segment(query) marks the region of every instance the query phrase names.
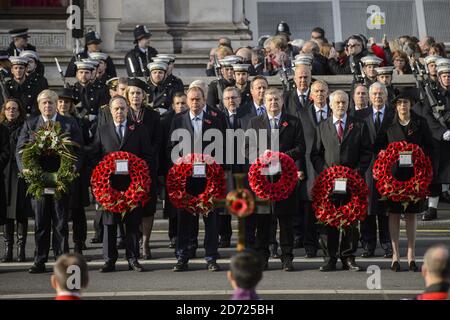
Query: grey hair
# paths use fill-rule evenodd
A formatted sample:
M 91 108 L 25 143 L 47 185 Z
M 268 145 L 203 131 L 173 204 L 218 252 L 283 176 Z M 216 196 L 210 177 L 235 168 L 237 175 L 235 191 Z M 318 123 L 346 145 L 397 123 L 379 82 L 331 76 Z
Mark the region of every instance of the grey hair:
M 188 89 L 190 89 L 194 87 L 200 88 L 202 90 L 203 94 L 203 96 L 206 96 L 208 91 L 208 87 L 205 81 L 203 80 L 195 80 L 190 84 Z
M 369 96 L 372 93 L 373 89 L 377 88 L 382 89 L 386 97 L 387 95 L 388 97 L 388 92 L 386 86 L 383 84 L 379 82 L 376 82 L 372 84 L 369 89 Z
M 341 90 L 337 90 L 332 93 L 331 93 L 329 97 L 330 103 L 330 105 L 333 104 L 334 100 L 337 95 L 341 95 L 344 96 L 348 104 L 349 102 L 349 97 L 347 93 L 345 91 Z

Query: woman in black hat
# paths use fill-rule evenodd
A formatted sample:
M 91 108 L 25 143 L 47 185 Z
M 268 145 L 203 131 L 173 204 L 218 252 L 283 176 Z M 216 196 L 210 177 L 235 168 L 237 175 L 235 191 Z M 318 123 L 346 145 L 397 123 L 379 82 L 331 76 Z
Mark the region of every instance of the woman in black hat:
M 393 100 L 392 104 L 395 108 L 396 114 L 392 123 L 388 128 L 385 134 L 380 136 L 375 143 L 379 145 L 378 150 L 385 149 L 389 143 L 400 141 L 404 141 L 418 145 L 424 151 L 425 155 L 431 158 L 433 143 L 431 137 L 431 133 L 426 120 L 412 111 L 411 108 L 415 100 L 409 91 L 403 91 Z M 405 210 L 401 202 L 388 201 L 387 205 L 389 216 L 389 229 L 393 251 L 392 263 L 391 269 L 396 272 L 400 271 L 399 233 L 400 231 L 400 218 L 403 213 L 405 218 L 407 239 L 407 251 L 408 267 L 409 271 L 418 271 L 415 261 L 415 246 L 417 222 L 417 214 L 422 213 L 425 209 L 425 201 L 423 199 L 417 202 L 409 202 Z M 414 167 L 399 167 L 398 164 L 393 169 L 393 174 L 396 179 L 401 181 L 405 181 L 410 179 L 414 173 Z
M 149 243 L 154 220 L 154 215 L 156 211 L 157 194 L 157 174 L 159 153 L 161 142 L 161 138 L 162 132 L 160 122 L 160 116 L 158 112 L 153 110 L 147 103 L 147 94 L 146 92 L 147 84 L 143 81 L 137 78 L 131 78 L 128 82 L 128 86 L 125 92 L 125 96 L 130 107 L 129 116 L 135 124 L 145 126 L 149 135 L 149 143 L 152 148 L 152 161 L 150 169 L 151 180 L 152 180 L 150 195 L 150 200 L 143 209 L 142 214 L 142 245 L 142 259 L 151 259 L 151 255 Z
M 82 254 L 82 250 L 86 247 L 85 243 L 87 236 L 87 223 L 85 209 L 90 204 L 89 193 L 89 175 L 86 157 L 83 151 L 80 156 L 83 158 L 79 175 L 72 184 L 71 188 L 69 206 L 69 213 L 73 223 L 73 233 L 74 251 L 78 253 Z M 75 101 L 72 95 L 72 90 L 65 88 L 58 93 L 57 110 L 62 116 L 73 117 L 76 121 L 82 132 L 84 145 L 88 145 L 92 139 L 92 135 L 89 129 L 90 125 L 88 119 L 77 117 L 76 114 Z M 68 247 L 68 242 L 64 245 Z
M 27 187 L 25 181 L 19 177 L 19 172 L 16 161 L 16 146 L 18 137 L 26 117 L 26 113 L 20 101 L 16 99 L 7 99 L 1 108 L 0 115 L 0 126 L 4 124 L 9 132 L 10 144 L 10 156 L 9 161 L 4 170 L 4 174 L 6 179 L 6 221 L 3 235 L 5 244 L 5 254 L 1 262 L 13 262 L 13 249 L 15 225 L 17 222 L 17 240 L 18 248 L 17 261 L 21 262 L 25 262 L 25 249 L 27 237 L 28 223 L 28 218 L 32 213 L 30 200 L 26 195 L 26 191 Z

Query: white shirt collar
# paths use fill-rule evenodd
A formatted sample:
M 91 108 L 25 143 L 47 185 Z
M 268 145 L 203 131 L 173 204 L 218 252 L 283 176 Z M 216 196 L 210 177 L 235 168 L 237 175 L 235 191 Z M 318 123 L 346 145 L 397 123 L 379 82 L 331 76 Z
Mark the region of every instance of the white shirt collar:
M 204 111 L 203 111 L 198 115 L 194 115 L 190 110 L 189 112 L 191 121 L 192 121 L 197 117 L 201 119 L 199 120 L 203 120 Z
M 297 96 L 303 96 L 301 95 L 308 97 L 309 93 L 308 95 L 309 91 L 309 87 L 308 90 L 306 92 L 302 92 L 297 89 L 296 88 L 297 94 Z
M 374 108 L 373 109 L 373 114 L 376 115 L 376 113 L 380 111 L 382 115 L 385 113 L 386 106 L 384 106 L 380 109 L 382 110 L 378 110 Z
M 121 123 L 124 128 L 125 128 L 127 123 L 127 119 L 125 119 L 124 122 Z M 114 124 L 116 128 L 120 125 L 120 123 L 116 123 L 114 120 Z
M 264 107 L 264 110 L 265 108 L 264 104 L 260 105 L 258 105 L 254 102 L 253 102 L 255 109 L 256 110 L 257 110 L 261 107 Z
M 333 124 L 335 124 L 336 125 L 339 120 L 342 121 L 343 127 L 344 125 L 344 128 L 346 123 L 347 117 L 346 113 L 342 119 L 340 119 L 336 118 L 333 114 Z
M 147 49 L 146 49 L 139 47 L 140 51 L 143 53 L 147 53 Z
M 365 106 L 361 108 L 355 105 L 355 110 L 363 110 L 368 108 L 368 105 Z
M 328 105 L 326 105 L 322 108 L 320 108 L 315 105 L 314 104 L 315 111 L 316 113 L 320 111 L 321 110 L 326 111 L 324 112 L 328 113 Z
M 278 121 L 280 120 L 282 112 L 281 114 L 281 111 L 278 115 L 272 116 L 268 114 L 267 113 L 269 120 L 275 119 L 274 118 Z
M 56 112 L 55 114 L 51 119 L 47 119 L 43 114 L 42 117 L 45 123 L 46 122 L 50 120 L 53 120 L 51 121 L 56 122 L 57 114 Z
M 235 115 L 236 115 L 236 111 L 233 113 L 231 112 L 227 109 L 228 116 Z

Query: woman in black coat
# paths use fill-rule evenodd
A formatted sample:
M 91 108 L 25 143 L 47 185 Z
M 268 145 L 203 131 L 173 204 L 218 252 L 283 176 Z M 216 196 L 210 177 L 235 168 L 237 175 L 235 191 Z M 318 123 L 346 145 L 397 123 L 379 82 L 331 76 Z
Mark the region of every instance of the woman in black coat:
M 430 129 L 425 119 L 411 111 L 411 107 L 414 102 L 412 96 L 406 92 L 401 93 L 393 100 L 393 104 L 396 110 L 396 114 L 392 123 L 388 128 L 385 135 L 380 137 L 379 146 L 381 149 L 385 149 L 389 143 L 400 141 L 406 141 L 417 145 L 422 148 L 426 156 L 431 158 L 433 145 Z M 408 249 L 407 253 L 408 267 L 410 271 L 419 271 L 415 263 L 415 245 L 417 222 L 417 214 L 422 213 L 425 209 L 425 198 L 416 203 L 410 202 L 405 210 L 400 202 L 388 201 L 387 205 L 389 216 L 389 229 L 393 251 L 392 263 L 391 269 L 396 272 L 400 271 L 399 233 L 400 229 L 400 219 L 402 213 L 405 217 Z M 392 169 L 395 178 L 401 181 L 409 180 L 414 175 L 414 168 L 410 167 L 399 167 L 398 165 Z
M 89 191 L 89 187 L 90 183 L 89 179 L 90 175 L 88 171 L 87 161 L 85 152 L 80 152 L 83 159 L 79 175 L 73 182 L 70 190 L 69 211 L 70 218 L 73 223 L 73 233 L 74 251 L 81 254 L 84 247 L 87 236 L 87 223 L 85 209 L 90 204 Z M 57 111 L 60 114 L 67 117 L 73 117 L 76 121 L 81 130 L 83 137 L 83 144 L 86 145 L 90 143 L 92 139 L 92 134 L 90 131 L 90 122 L 86 119 L 77 117 L 74 103 L 75 101 L 72 96 L 72 91 L 68 89 L 64 89 L 58 93 Z M 68 252 L 68 242 L 65 246 Z
M 152 150 L 152 161 L 150 165 L 151 184 L 150 199 L 148 203 L 142 208 L 142 259 L 151 259 L 151 255 L 149 243 L 154 220 L 154 215 L 156 211 L 157 195 L 157 180 L 158 164 L 162 133 L 160 121 L 160 114 L 152 109 L 147 103 L 147 96 L 145 91 L 147 86 L 142 80 L 135 78 L 131 78 L 128 82 L 128 86 L 125 92 L 125 96 L 130 107 L 129 116 L 134 123 L 144 126 L 148 134 L 148 141 Z
M 0 125 L 6 126 L 0 132 L 0 142 L 9 135 L 9 141 L 7 141 L 9 148 L 9 157 L 5 167 L 2 163 L 1 151 L 2 147 L 0 145 L 0 182 L 3 183 L 2 173 L 4 173 L 6 184 L 6 190 L 2 190 L 3 184 L 0 185 L 0 197 L 5 197 L 6 210 L 1 206 L 2 200 L 0 199 L 0 214 L 5 213 L 4 241 L 6 250 L 2 262 L 13 262 L 13 251 L 15 224 L 17 221 L 17 240 L 18 248 L 17 261 L 21 262 L 25 262 L 25 249 L 27 237 L 28 225 L 28 217 L 32 214 L 30 198 L 26 196 L 26 191 L 27 187 L 25 181 L 19 177 L 19 172 L 16 161 L 15 152 L 18 137 L 25 119 L 26 113 L 20 101 L 16 99 L 8 99 L 2 106 L 0 113 Z

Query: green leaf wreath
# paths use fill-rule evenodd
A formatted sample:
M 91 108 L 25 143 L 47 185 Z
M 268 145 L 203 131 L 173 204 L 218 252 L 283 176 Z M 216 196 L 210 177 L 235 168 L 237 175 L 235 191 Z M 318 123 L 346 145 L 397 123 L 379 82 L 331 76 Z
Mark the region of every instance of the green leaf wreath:
M 23 167 L 27 170 L 20 175 L 24 178 L 28 185 L 27 193 L 36 199 L 40 199 L 44 193 L 44 188 L 54 188 L 55 192 L 54 196 L 58 199 L 69 191 L 71 182 L 78 176 L 74 168 L 77 158 L 73 151 L 73 147 L 79 145 L 70 140 L 70 134 L 62 132 L 61 126 L 59 122 L 54 123 L 48 123 L 33 133 L 34 138 L 26 144 L 25 148 L 21 150 Z M 59 157 L 60 161 L 59 169 L 55 172 L 45 172 L 40 163 L 41 156 L 52 156 Z

